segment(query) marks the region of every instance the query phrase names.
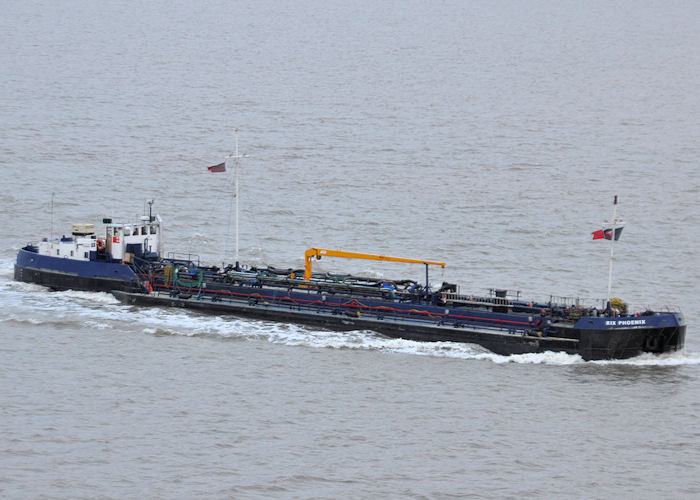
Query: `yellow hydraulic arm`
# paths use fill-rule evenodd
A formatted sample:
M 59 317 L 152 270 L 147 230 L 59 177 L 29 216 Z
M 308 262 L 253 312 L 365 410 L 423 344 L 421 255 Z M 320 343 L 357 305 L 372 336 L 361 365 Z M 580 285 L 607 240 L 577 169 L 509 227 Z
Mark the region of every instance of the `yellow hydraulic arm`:
M 382 255 L 377 255 L 326 249 L 316 248 L 312 248 L 305 251 L 305 269 L 304 280 L 309 281 L 312 276 L 312 263 L 314 258 L 320 260 L 323 256 L 328 257 L 336 257 L 356 259 L 377 260 L 408 263 L 417 263 L 426 265 L 426 274 L 428 265 L 438 265 L 444 268 L 446 264 L 442 262 L 414 259 L 401 258 Z

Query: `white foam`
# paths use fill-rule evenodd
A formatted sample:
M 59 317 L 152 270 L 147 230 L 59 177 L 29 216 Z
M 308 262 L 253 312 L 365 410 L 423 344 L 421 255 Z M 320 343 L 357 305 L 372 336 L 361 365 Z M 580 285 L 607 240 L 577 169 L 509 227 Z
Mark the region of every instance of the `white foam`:
M 106 330 L 112 327 L 109 323 L 104 322 L 90 321 L 85 321 L 83 324 L 84 327 L 101 330 Z
M 12 281 L 8 281 L 0 284 L 3 294 L 3 308 L 0 312 L 0 322 L 12 322 L 36 325 L 69 326 L 86 326 L 92 328 L 104 329 L 109 327 L 109 322 L 121 319 L 125 310 L 117 300 L 110 294 L 99 292 L 89 292 L 75 291 L 53 292 L 47 288 L 36 284 Z
M 4 275 L 6 271 L 8 271 L 12 272 L 14 268 L 14 265 L 16 261 L 15 258 L 0 258 L 0 274 Z
M 24 291 L 41 291 L 45 292 L 50 290 L 48 288 L 34 283 L 20 282 L 11 280 L 2 283 L 3 287 L 9 290 Z
M 567 365 L 582 363 L 583 361 L 580 355 L 574 355 L 563 352 L 557 352 L 547 351 L 542 353 L 533 353 L 505 356 L 498 355 L 490 353 L 485 353 L 478 356 L 477 359 L 487 359 L 498 364 L 508 363 L 531 364 Z
M 129 317 L 137 320 L 143 327 L 143 333 L 159 335 L 177 335 L 193 337 L 195 336 L 214 335 L 225 338 L 246 337 L 256 337 L 255 332 L 265 328 L 256 328 L 256 324 L 261 322 L 245 320 L 231 317 L 225 319 L 218 316 L 201 315 L 190 311 L 183 311 L 174 309 L 154 308 L 133 308 L 134 314 Z
M 319 348 L 370 350 L 401 354 L 429 356 L 458 359 L 489 360 L 496 363 L 509 363 L 565 365 L 583 362 L 580 356 L 548 352 L 543 353 L 506 356 L 491 353 L 479 346 L 471 344 L 447 342 L 421 342 L 402 339 L 386 338 L 369 331 L 351 331 L 341 332 L 329 330 L 316 330 L 293 324 L 275 323 L 261 321 L 198 316 L 193 318 L 182 312 L 170 316 L 167 310 L 161 310 L 152 318 L 156 323 L 143 328 L 145 333 L 193 336 L 204 335 L 218 335 L 225 338 L 242 338 L 266 340 L 276 344 Z
M 5 322 L 17 323 L 22 324 L 41 325 L 47 323 L 47 321 L 31 317 L 20 317 L 14 314 L 9 314 L 4 317 L 0 321 Z
M 293 331 L 278 332 L 274 335 L 270 335 L 270 341 L 290 345 L 299 345 L 343 349 L 373 350 L 403 354 L 469 360 L 487 360 L 498 364 L 509 363 L 533 364 L 568 365 L 584 362 L 579 355 L 572 355 L 560 352 L 550 352 L 505 356 L 492 353 L 478 345 L 452 342 L 423 342 L 382 337 L 367 331 L 336 332 L 332 331 L 320 331 L 308 330 L 302 327 L 293 327 Z
M 66 291 L 55 292 L 54 294 L 58 296 L 74 298 L 97 303 L 104 304 L 118 304 L 119 302 L 112 294 L 104 292 L 94 292 L 80 291 L 68 290 Z
M 644 354 L 633 358 L 622 360 L 609 360 L 593 361 L 592 363 L 603 365 L 617 365 L 640 366 L 671 366 L 694 365 L 700 364 L 700 353 L 682 350 L 674 353 L 656 354 Z

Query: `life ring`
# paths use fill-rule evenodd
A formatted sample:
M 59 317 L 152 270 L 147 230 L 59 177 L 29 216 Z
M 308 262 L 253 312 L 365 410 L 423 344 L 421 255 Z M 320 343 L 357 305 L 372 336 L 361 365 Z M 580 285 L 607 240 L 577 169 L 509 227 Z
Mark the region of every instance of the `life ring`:
M 105 248 L 105 244 L 103 240 L 101 239 L 97 239 L 96 243 L 98 252 L 99 251 L 103 251 Z

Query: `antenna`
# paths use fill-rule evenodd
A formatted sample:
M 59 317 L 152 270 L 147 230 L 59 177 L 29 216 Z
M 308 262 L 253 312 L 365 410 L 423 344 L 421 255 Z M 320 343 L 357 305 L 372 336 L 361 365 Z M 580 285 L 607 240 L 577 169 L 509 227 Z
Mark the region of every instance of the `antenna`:
M 154 219 L 152 215 L 152 206 L 154 202 L 154 199 L 150 199 L 152 200 L 148 200 L 147 202 L 149 206 L 149 222 L 153 222 Z

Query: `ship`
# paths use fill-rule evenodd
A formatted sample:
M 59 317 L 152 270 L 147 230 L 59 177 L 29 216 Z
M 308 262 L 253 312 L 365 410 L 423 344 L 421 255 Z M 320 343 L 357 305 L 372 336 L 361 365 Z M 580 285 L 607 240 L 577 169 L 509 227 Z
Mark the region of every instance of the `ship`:
M 680 310 L 652 310 L 630 311 L 623 301 L 614 298 L 593 306 L 580 299 L 526 300 L 520 293 L 491 288 L 488 293 L 464 294 L 457 285 L 447 282 L 432 286 L 429 277 L 430 268 L 447 266 L 443 261 L 403 258 L 322 248 L 310 248 L 305 251 L 303 269 L 245 266 L 239 263 L 237 250 L 235 263 L 224 267 L 202 264 L 194 254 L 163 253 L 163 219 L 153 215 L 151 201 L 146 215 L 130 222 L 121 222 L 105 217 L 99 235 L 92 224 L 73 224 L 69 235 L 27 244 L 19 250 L 14 268 L 14 280 L 39 284 L 55 290 L 109 291 L 122 303 L 130 305 L 184 308 L 216 314 L 302 324 L 343 331 L 368 330 L 387 337 L 429 342 L 454 342 L 475 344 L 497 354 L 510 355 L 551 351 L 579 355 L 583 360 L 624 359 L 647 353 L 668 353 L 684 348 L 686 325 Z M 314 272 L 312 263 L 323 258 L 347 258 L 424 265 L 425 282 L 408 279 L 399 280 Z

